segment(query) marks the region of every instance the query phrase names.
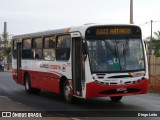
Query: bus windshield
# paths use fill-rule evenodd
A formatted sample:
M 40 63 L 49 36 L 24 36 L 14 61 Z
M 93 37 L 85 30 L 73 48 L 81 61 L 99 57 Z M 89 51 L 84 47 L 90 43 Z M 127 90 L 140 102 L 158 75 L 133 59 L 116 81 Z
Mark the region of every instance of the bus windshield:
M 115 39 L 97 40 L 87 40 L 88 50 L 90 65 L 92 73 L 99 72 L 123 72 L 143 70 L 145 69 L 144 53 L 143 50 L 142 43 L 141 39 L 137 38 L 133 38 L 129 39 Z

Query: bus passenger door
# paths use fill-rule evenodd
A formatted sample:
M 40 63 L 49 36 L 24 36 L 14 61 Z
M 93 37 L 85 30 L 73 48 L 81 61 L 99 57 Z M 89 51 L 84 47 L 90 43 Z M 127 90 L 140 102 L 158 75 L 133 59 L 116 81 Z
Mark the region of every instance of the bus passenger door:
M 73 93 L 75 95 L 82 96 L 82 88 L 83 72 L 83 61 L 82 56 L 83 58 L 82 47 L 82 41 L 81 37 L 73 37 L 72 40 L 72 77 Z
M 21 81 L 21 72 L 20 74 L 21 70 L 20 72 L 21 64 L 21 42 L 17 42 L 17 83 L 20 83 Z

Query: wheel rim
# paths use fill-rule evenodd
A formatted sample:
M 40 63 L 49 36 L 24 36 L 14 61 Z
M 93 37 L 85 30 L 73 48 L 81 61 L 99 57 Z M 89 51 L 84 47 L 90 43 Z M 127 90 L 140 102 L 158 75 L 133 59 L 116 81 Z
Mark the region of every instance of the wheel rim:
M 68 83 L 65 87 L 64 92 L 64 96 L 67 101 L 70 101 L 70 97 L 71 99 L 70 94 L 70 90 L 71 92 L 70 87 Z

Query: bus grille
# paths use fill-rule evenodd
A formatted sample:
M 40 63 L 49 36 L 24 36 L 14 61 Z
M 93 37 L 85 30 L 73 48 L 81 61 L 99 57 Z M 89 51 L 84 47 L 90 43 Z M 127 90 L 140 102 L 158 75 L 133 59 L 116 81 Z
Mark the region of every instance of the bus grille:
M 96 74 L 99 79 L 103 79 L 106 74 Z

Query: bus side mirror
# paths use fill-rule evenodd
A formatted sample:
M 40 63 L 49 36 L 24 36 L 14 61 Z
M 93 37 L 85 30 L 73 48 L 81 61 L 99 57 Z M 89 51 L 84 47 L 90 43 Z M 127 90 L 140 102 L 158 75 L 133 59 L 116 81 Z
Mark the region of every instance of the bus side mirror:
M 87 43 L 85 42 L 83 42 L 82 46 L 82 50 L 83 54 L 87 54 L 88 53 L 87 50 Z

